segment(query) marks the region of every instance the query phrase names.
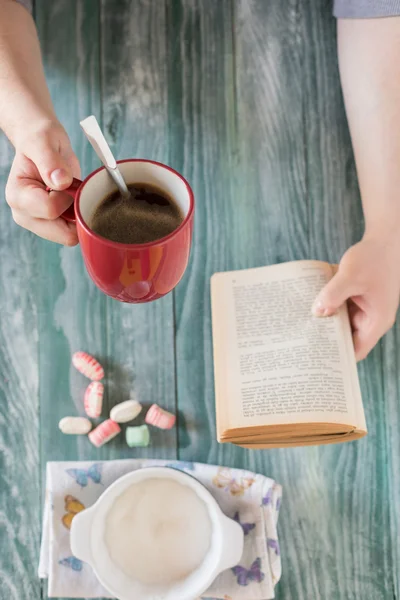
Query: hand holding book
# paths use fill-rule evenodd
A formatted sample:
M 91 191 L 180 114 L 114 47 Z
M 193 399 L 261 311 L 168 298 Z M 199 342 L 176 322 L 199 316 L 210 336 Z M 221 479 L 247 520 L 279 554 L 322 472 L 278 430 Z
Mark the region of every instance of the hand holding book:
M 337 273 L 321 292 L 315 303 L 315 314 L 319 316 L 330 316 L 343 304 L 347 301 L 352 329 L 356 360 L 363 360 L 380 339 L 394 324 L 399 303 L 400 291 L 400 237 L 397 232 L 393 239 L 386 236 L 364 236 L 363 240 L 350 248 L 344 255 L 340 263 Z

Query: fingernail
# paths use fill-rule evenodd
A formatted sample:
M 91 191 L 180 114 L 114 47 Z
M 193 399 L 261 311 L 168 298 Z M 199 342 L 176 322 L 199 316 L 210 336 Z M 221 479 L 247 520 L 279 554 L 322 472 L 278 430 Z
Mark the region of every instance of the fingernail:
M 327 316 L 329 312 L 329 310 L 325 308 L 324 307 L 321 301 L 317 299 L 314 304 L 312 308 L 312 312 L 314 316 L 323 317 L 323 316 Z
M 69 184 L 71 182 L 71 178 L 69 174 L 63 169 L 57 169 L 52 172 L 50 177 L 52 182 L 55 187 L 58 187 Z

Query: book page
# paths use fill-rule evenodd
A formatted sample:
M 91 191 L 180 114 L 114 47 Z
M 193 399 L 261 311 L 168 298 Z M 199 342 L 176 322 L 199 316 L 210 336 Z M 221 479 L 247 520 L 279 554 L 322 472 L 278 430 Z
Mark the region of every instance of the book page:
M 217 388 L 217 407 L 222 427 L 230 429 L 284 423 L 321 422 L 358 424 L 362 412 L 361 397 L 354 397 L 353 381 L 355 365 L 354 351 L 350 355 L 344 337 L 351 335 L 346 306 L 338 314 L 329 318 L 316 318 L 311 315 L 311 306 L 318 293 L 333 276 L 333 266 L 317 261 L 300 261 L 268 267 L 215 275 L 212 283 L 213 305 L 213 332 L 216 337 L 215 361 Z

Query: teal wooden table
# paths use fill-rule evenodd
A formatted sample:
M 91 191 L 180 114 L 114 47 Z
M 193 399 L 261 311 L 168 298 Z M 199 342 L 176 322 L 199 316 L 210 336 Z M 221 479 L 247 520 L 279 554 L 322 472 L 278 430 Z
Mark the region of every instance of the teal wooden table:
M 1 203 L 0 332 L 0 598 L 4 600 L 38 600 L 48 595 L 37 575 L 45 465 L 47 460 L 97 459 L 137 456 L 177 458 L 244 467 L 272 476 L 285 486 L 279 527 L 284 573 L 275 593 L 278 600 L 394 600 L 400 597 L 400 378 L 399 327 L 388 334 L 359 368 L 369 433 L 364 440 L 340 446 L 251 452 L 215 442 L 215 428 L 209 282 L 212 272 L 306 258 L 335 261 L 362 233 L 362 212 L 339 82 L 335 45 L 335 25 L 329 1 L 320 0 L 60 0 L 36 0 L 36 16 L 50 89 L 60 118 L 69 134 L 85 174 L 99 165 L 80 131 L 79 120 L 92 113 L 97 115 L 118 157 L 147 157 L 168 163 L 188 177 L 198 198 L 194 245 L 187 273 L 174 293 L 155 303 L 142 306 L 124 305 L 103 296 L 87 278 L 79 249 L 64 249 L 39 239 L 13 224 L 7 205 Z M 60 417 L 82 411 L 82 383 L 69 363 L 72 351 L 85 349 L 100 357 L 107 371 L 106 409 L 135 391 L 144 402 L 157 402 L 180 415 L 177 431 L 157 434 L 148 450 L 132 451 L 119 439 L 96 451 L 86 439 L 63 437 L 56 426 Z M 4 138 L 0 143 L 1 190 L 5 185 L 13 153 Z

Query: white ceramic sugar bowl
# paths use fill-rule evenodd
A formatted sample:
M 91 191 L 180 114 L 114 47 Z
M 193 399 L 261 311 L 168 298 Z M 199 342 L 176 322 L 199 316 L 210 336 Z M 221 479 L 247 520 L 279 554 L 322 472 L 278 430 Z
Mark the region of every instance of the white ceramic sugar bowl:
M 120 600 L 192 600 L 202 595 L 221 572 L 238 564 L 243 553 L 244 535 L 240 525 L 223 514 L 217 502 L 206 488 L 192 476 L 176 469 L 164 467 L 149 467 L 127 474 L 119 479 L 107 489 L 93 506 L 76 515 L 73 520 L 71 530 L 71 547 L 73 555 L 91 565 L 97 577 L 105 589 Z M 211 541 L 209 550 L 200 566 L 185 579 L 167 586 L 149 586 L 131 579 L 116 566 L 111 559 L 105 541 L 105 530 L 107 515 L 118 497 L 132 485 L 154 478 L 167 478 L 190 488 L 205 503 L 211 523 Z

